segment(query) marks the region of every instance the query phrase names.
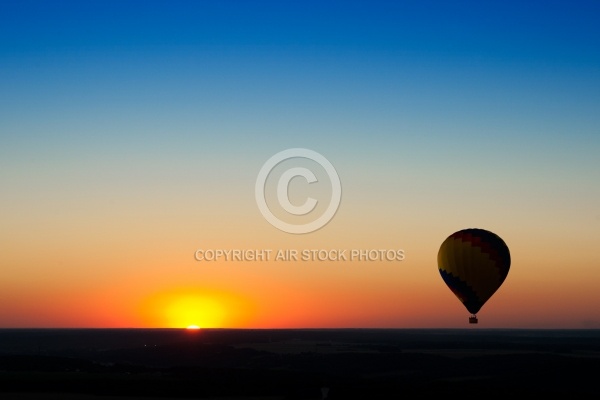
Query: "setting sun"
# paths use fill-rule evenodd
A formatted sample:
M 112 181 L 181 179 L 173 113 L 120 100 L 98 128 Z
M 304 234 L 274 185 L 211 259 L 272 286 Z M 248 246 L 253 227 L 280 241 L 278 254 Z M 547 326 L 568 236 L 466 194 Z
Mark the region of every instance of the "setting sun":
M 148 297 L 142 302 L 140 311 L 145 321 L 144 325 L 149 326 L 172 328 L 198 329 L 203 328 L 221 328 L 225 326 L 244 326 L 245 320 L 252 317 L 251 304 L 229 293 L 208 290 L 204 288 L 177 287 L 167 291 L 160 292 Z
M 217 301 L 212 298 L 206 296 L 190 294 L 182 296 L 171 300 L 166 309 L 169 325 L 173 327 L 184 326 L 198 326 L 199 321 L 205 327 L 220 327 L 223 321 L 224 313 L 222 305 Z

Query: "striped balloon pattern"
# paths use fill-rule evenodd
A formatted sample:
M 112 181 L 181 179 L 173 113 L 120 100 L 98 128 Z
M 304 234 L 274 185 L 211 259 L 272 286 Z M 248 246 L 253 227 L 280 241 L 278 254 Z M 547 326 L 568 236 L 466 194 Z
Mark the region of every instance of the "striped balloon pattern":
M 511 260 L 509 249 L 504 241 L 497 235 L 487 230 L 476 228 L 469 228 L 458 231 L 447 237 L 440 247 L 437 258 L 439 271 L 445 283 L 471 314 L 475 315 L 500 287 L 507 277 L 510 268 Z

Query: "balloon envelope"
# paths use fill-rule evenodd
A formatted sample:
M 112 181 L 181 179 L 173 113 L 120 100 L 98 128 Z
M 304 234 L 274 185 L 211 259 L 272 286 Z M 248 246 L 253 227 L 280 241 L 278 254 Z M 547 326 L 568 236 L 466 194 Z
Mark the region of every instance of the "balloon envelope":
M 476 314 L 489 299 L 499 288 L 507 277 L 511 262 L 510 252 L 505 242 L 497 235 L 487 230 L 476 228 L 470 228 L 455 232 L 451 235 L 441 244 L 437 258 L 439 271 L 445 283 L 471 314 Z

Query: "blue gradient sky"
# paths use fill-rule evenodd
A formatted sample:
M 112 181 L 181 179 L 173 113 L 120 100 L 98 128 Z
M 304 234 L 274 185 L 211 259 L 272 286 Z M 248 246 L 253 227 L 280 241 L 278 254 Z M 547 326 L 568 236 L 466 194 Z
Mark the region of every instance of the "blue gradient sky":
M 600 258 L 597 251 L 600 222 L 600 1 L 530 2 L 515 1 L 469 2 L 418 1 L 404 2 L 153 1 L 1 1 L 0 6 L 0 168 L 2 227 L 0 231 L 0 292 L 10 304 L 23 304 L 18 313 L 6 305 L 0 310 L 5 326 L 144 325 L 128 307 L 159 288 L 161 280 L 169 287 L 196 280 L 206 287 L 240 293 L 255 302 L 264 313 L 237 324 L 248 326 L 301 326 L 325 324 L 349 326 L 450 326 L 465 313 L 436 275 L 435 253 L 446 235 L 468 226 L 489 227 L 505 238 L 517 256 L 507 283 L 515 275 L 512 298 L 532 305 L 516 315 L 499 299 L 496 326 L 600 326 L 599 308 Z M 292 147 L 305 147 L 321 152 L 336 166 L 343 182 L 344 200 L 334 225 L 310 238 L 284 237 L 264 224 L 254 204 L 253 185 L 262 163 L 275 152 Z M 215 247 L 282 246 L 404 246 L 408 257 L 403 267 L 364 270 L 349 278 L 346 271 L 221 271 L 201 269 L 189 256 L 205 242 Z M 282 319 L 277 309 L 270 309 L 263 292 L 292 282 L 297 286 L 298 303 L 330 282 L 331 303 L 318 318 Z M 130 295 L 125 288 L 114 302 L 126 310 L 117 319 L 85 317 L 60 302 L 46 311 L 43 306 L 58 298 L 80 298 L 98 315 L 104 315 L 98 299 L 117 281 L 135 281 L 148 274 Z M 330 319 L 339 305 L 354 301 L 364 306 L 363 314 Z M 383 307 L 382 303 L 424 303 L 419 317 Z M 252 287 L 250 275 L 274 285 Z M 447 298 L 449 305 L 437 311 L 435 304 Z

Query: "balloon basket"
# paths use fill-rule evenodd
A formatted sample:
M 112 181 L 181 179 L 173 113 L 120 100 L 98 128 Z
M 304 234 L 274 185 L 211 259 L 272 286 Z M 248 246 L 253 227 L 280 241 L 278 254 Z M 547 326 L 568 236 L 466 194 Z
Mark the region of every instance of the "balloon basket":
M 469 323 L 472 324 L 477 324 L 478 322 L 478 321 L 477 317 L 473 315 L 474 316 L 469 317 Z

